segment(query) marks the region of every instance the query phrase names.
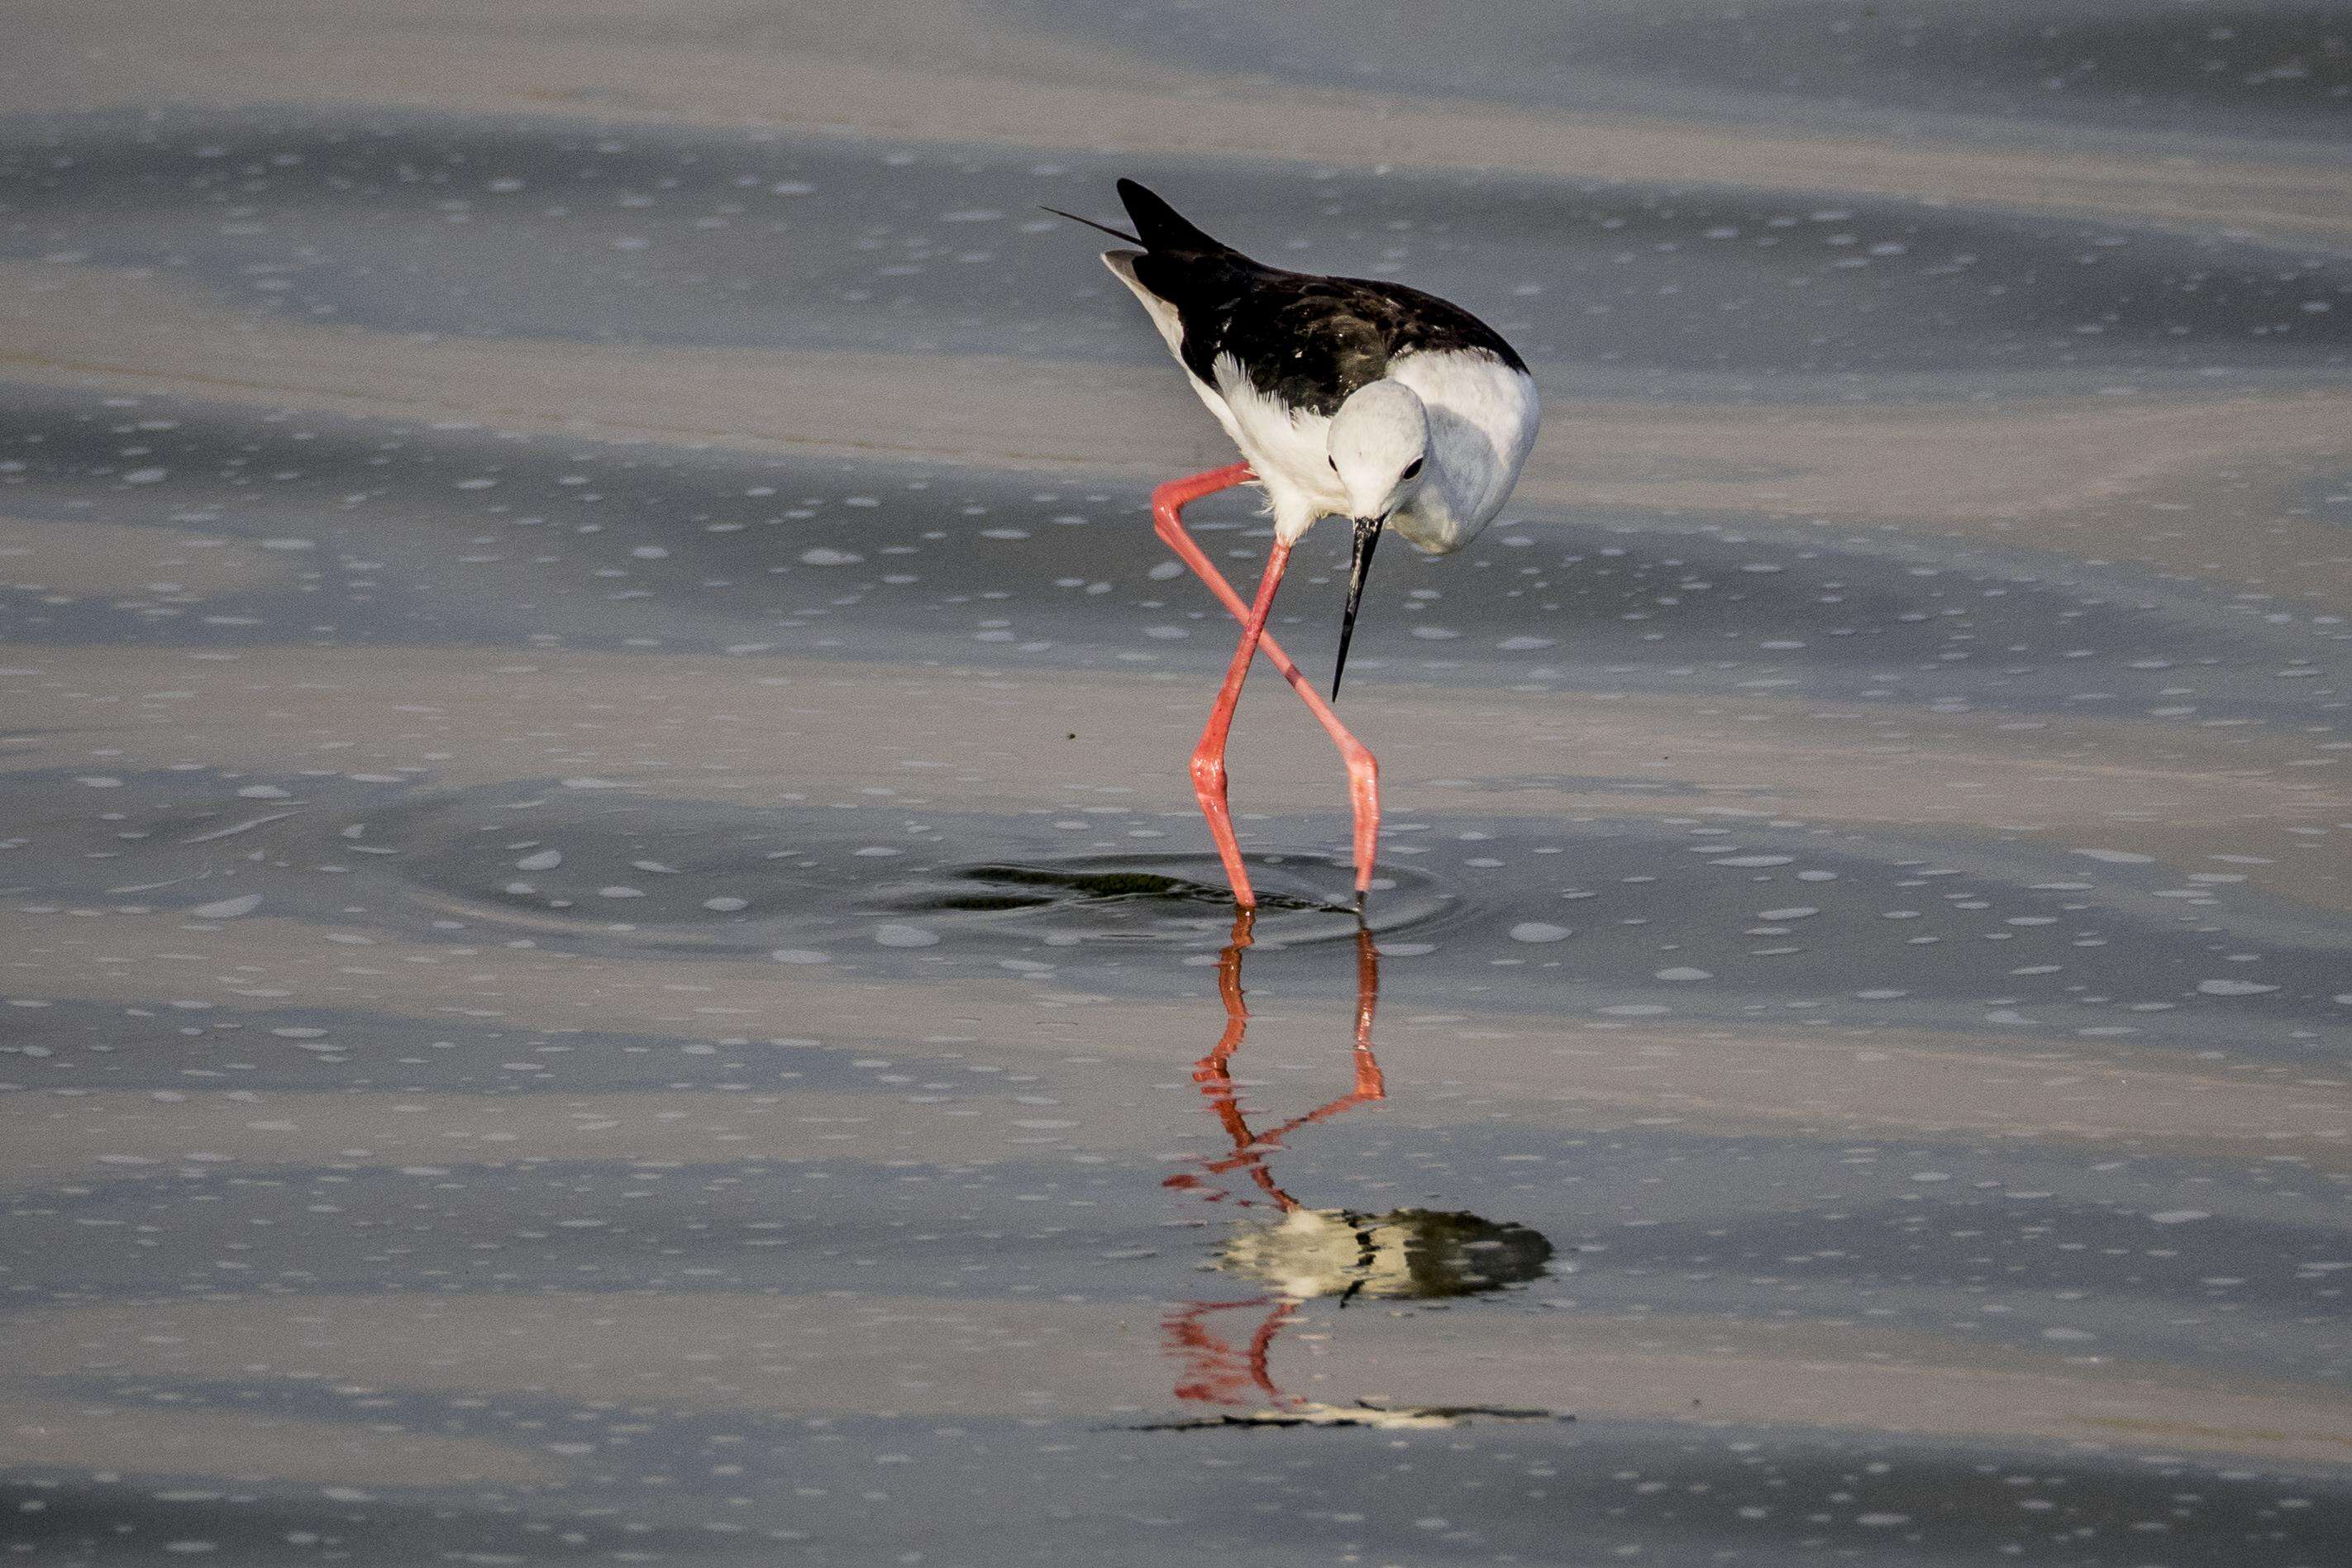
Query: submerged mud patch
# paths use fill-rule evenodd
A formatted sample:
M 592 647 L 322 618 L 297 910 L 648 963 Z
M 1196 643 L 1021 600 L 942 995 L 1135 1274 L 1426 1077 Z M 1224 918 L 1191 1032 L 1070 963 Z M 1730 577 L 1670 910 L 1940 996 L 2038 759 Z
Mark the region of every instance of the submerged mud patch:
M 1015 936 L 1055 946 L 1100 942 L 1122 944 L 1171 942 L 1198 947 L 1227 939 L 1236 910 L 1218 861 L 1208 854 L 1093 855 L 1075 859 L 965 865 L 895 891 L 896 906 L 905 912 L 980 916 L 965 924 L 969 931 Z M 1392 935 L 1436 916 L 1453 904 L 1455 897 L 1425 873 L 1384 873 L 1366 909 L 1358 911 L 1353 891 L 1353 867 L 1344 860 L 1317 854 L 1263 852 L 1245 855 L 1258 900 L 1255 941 L 1274 947 L 1348 938 L 1360 929 Z

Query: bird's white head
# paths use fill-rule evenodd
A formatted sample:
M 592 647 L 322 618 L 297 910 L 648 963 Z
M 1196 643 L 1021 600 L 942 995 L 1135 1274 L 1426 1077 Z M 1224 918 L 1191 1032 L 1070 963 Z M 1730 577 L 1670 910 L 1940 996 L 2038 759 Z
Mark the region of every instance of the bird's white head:
M 1429 445 L 1429 416 L 1420 396 L 1400 382 L 1385 379 L 1368 383 L 1344 400 L 1329 424 L 1327 438 L 1328 460 L 1346 494 L 1349 515 L 1358 518 L 1383 518 L 1411 498 L 1423 483 Z
M 1399 382 L 1383 379 L 1362 386 L 1346 399 L 1332 418 L 1327 437 L 1328 462 L 1342 486 L 1354 531 L 1348 588 L 1331 691 L 1336 699 L 1370 562 L 1382 527 L 1392 513 L 1412 499 L 1424 481 L 1429 443 L 1428 413 L 1419 395 Z

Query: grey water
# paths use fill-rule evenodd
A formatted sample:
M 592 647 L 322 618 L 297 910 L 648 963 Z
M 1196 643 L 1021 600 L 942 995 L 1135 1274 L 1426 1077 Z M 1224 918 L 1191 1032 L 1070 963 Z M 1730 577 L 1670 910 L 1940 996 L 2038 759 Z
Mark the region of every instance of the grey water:
M 2352 1556 L 2352 1353 L 2344 1302 L 2352 956 L 2344 440 L 2167 468 L 2162 438 L 2017 518 L 1791 501 L 1854 410 L 1928 423 L 2342 407 L 2352 369 L 2352 253 L 2342 241 L 2065 206 L 1163 151 L 834 128 L 342 100 L 268 83 L 242 105 L 158 99 L 0 115 L 0 259 L 25 319 L 81 330 L 52 287 L 152 287 L 162 325 L 261 345 L 194 373 L 134 331 L 110 362 L 0 350 L 0 1544 L 31 1564 L 1549 1563 L 2322 1568 Z M 1610 419 L 1786 420 L 1786 463 L 1680 447 L 1657 461 L 1741 479 L 1738 504 L 1579 498 L 1579 457 L 1454 559 L 1383 558 L 1368 591 L 1343 714 L 1389 761 L 1380 881 L 1356 915 L 1340 769 L 1266 671 L 1244 703 L 1234 801 L 1265 907 L 1237 923 L 1183 775 L 1232 627 L 1151 535 L 1153 471 L 1028 462 L 1018 450 L 871 445 L 566 425 L 458 350 L 615 387 L 703 386 L 723 361 L 788 378 L 975 360 L 1170 378 L 1159 413 L 1218 450 L 1151 331 L 1049 204 L 1106 214 L 1115 174 L 1146 177 L 1269 261 L 1412 279 L 1470 303 L 1527 350 L 1571 455 Z M 1404 8 L 981 6 L 957 24 L 1226 78 L 1232 92 L 1412 90 L 1447 111 L 1601 112 L 1996 149 L 2319 164 L 2341 158 L 2347 26 L 2317 5 L 1890 7 L 1512 6 L 1441 27 Z M 1312 674 L 1330 659 L 1342 545 L 1311 535 L 1272 622 Z M 1237 579 L 1265 559 L 1265 521 L 1235 496 L 1190 517 Z M 610 23 L 583 14 L 489 42 L 530 68 Z

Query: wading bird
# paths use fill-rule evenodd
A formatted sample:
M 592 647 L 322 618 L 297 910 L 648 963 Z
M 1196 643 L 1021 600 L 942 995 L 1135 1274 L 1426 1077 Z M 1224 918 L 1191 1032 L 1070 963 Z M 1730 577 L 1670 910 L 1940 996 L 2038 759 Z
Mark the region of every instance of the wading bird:
M 1105 264 L 1139 299 L 1200 396 L 1247 461 L 1160 485 L 1152 497 L 1156 531 L 1242 623 L 1241 638 L 1190 768 L 1196 794 L 1240 906 L 1255 907 L 1226 803 L 1225 751 L 1235 706 L 1254 655 L 1261 647 L 1339 747 L 1350 778 L 1357 904 L 1360 910 L 1373 874 L 1379 823 L 1377 762 L 1264 629 L 1295 543 L 1322 516 L 1350 517 L 1355 534 L 1332 689 L 1335 700 L 1368 567 L 1385 526 L 1430 554 L 1457 550 L 1494 518 L 1512 492 L 1537 431 L 1539 401 L 1521 358 L 1501 336 L 1456 305 L 1394 282 L 1301 274 L 1265 266 L 1202 232 L 1146 187 L 1124 178 L 1117 185 L 1136 233 L 1049 209 L 1142 247 L 1104 252 Z M 1276 537 L 1255 600 L 1245 603 L 1181 525 L 1189 502 L 1245 481 L 1260 485 L 1270 502 Z

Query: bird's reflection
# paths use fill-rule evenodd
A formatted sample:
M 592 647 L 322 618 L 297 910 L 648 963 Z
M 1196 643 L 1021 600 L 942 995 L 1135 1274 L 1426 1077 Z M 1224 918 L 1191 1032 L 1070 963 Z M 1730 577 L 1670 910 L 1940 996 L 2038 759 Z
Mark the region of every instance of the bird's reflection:
M 1488 1292 L 1540 1277 L 1552 1253 L 1549 1242 L 1533 1228 L 1465 1213 L 1407 1208 L 1379 1214 L 1308 1206 L 1278 1184 L 1270 1163 L 1289 1134 L 1387 1097 L 1385 1082 L 1370 1044 L 1379 991 L 1379 955 L 1370 931 L 1359 928 L 1355 943 L 1357 989 L 1352 1057 L 1354 1082 L 1349 1092 L 1262 1133 L 1252 1130 L 1231 1074 L 1231 1062 L 1244 1040 L 1250 1015 L 1241 980 L 1243 956 L 1252 944 L 1253 915 L 1239 915 L 1219 965 L 1219 989 L 1227 1017 L 1221 1037 L 1192 1074 L 1233 1144 L 1233 1151 L 1165 1179 L 1164 1186 L 1265 1213 L 1243 1215 L 1213 1260 L 1215 1269 L 1255 1281 L 1263 1293 L 1242 1301 L 1186 1302 L 1162 1322 L 1162 1345 L 1181 1368 L 1173 1392 L 1181 1399 L 1221 1406 L 1216 1414 L 1167 1426 L 1277 1425 L 1449 1426 L 1472 1416 L 1545 1417 L 1550 1411 L 1469 1406 L 1330 1406 L 1285 1394 L 1273 1380 L 1268 1361 L 1276 1339 L 1312 1300 L 1330 1298 L 1342 1309 L 1360 1297 L 1432 1300 Z M 1232 1192 L 1219 1178 L 1243 1172 L 1260 1196 Z

